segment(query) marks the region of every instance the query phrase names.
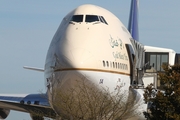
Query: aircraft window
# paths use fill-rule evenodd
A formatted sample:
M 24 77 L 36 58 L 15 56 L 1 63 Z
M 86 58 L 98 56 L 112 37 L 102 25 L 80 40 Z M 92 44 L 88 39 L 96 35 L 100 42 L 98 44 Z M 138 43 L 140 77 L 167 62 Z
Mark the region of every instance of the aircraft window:
M 126 70 L 128 70 L 128 67 L 126 63 L 125 67 L 126 65 Z
M 117 62 L 115 62 L 115 66 L 117 69 Z
M 107 67 L 109 67 L 109 63 L 110 62 L 106 61 L 107 65 Z
M 86 22 L 92 22 L 99 21 L 98 16 L 96 15 L 86 15 L 85 23 Z
M 105 61 L 103 61 L 103 65 L 105 68 Z
M 102 15 L 101 17 L 104 22 L 104 23 L 108 25 L 108 24 Z
M 71 19 L 71 21 L 76 22 L 83 22 L 83 15 L 73 15 Z
M 115 65 L 113 61 L 113 68 L 115 68 Z

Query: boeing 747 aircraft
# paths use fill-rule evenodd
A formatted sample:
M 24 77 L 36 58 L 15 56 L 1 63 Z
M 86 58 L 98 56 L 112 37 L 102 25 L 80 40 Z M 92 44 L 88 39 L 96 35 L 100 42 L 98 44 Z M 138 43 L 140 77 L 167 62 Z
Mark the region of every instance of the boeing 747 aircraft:
M 9 114 L 10 110 L 13 110 L 30 113 L 33 120 L 37 118 L 31 111 L 37 111 L 43 113 L 40 115 L 47 117 L 52 117 L 54 118 L 60 114 L 61 109 L 53 104 L 59 97 L 53 92 L 64 92 L 77 84 L 77 80 L 81 82 L 81 81 L 85 81 L 97 85 L 97 89 L 101 90 L 101 88 L 107 88 L 107 86 L 110 91 L 114 91 L 118 84 L 123 84 L 123 90 L 129 91 L 129 87 L 140 83 L 142 81 L 136 81 L 134 71 L 138 68 L 142 68 L 141 58 L 144 46 L 139 43 L 138 30 L 138 0 L 131 0 L 131 9 L 130 14 L 129 25 L 128 30 L 116 16 L 109 11 L 105 9 L 95 5 L 88 4 L 79 6 L 67 14 L 62 21 L 50 44 L 47 54 L 44 69 L 35 68 L 31 67 L 25 67 L 25 68 L 42 72 L 44 72 L 44 77 L 46 84 L 47 92 L 43 94 L 40 93 L 36 94 L 20 95 L 22 96 L 14 95 L 4 95 L 0 96 L 0 114 L 1 118 L 5 119 Z M 137 94 L 138 97 L 142 97 L 140 92 L 139 94 L 137 90 L 134 90 L 134 94 Z M 144 112 L 141 109 L 140 112 Z M 142 117 L 137 119 L 143 119 Z M 140 115 L 138 117 L 142 116 L 144 115 Z

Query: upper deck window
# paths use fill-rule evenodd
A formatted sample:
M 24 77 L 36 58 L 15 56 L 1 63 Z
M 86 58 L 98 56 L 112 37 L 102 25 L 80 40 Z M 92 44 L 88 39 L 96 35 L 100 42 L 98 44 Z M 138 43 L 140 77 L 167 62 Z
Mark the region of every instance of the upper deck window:
M 71 19 L 71 21 L 76 22 L 83 22 L 83 15 L 73 15 Z
M 96 15 L 86 15 L 85 22 L 94 22 L 99 21 L 98 16 Z

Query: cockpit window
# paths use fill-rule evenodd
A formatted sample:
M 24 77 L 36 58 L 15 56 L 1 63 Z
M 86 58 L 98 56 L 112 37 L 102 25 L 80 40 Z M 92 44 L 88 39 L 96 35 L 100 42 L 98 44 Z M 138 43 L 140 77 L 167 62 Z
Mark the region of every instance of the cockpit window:
M 86 15 L 85 22 L 94 22 L 99 21 L 98 16 L 96 15 Z
M 71 19 L 71 21 L 76 22 L 83 22 L 83 15 L 73 15 Z
M 108 26 L 108 23 L 106 21 L 103 16 L 93 15 L 86 15 L 85 17 L 85 21 L 86 23 L 90 23 L 94 22 L 107 24 Z M 73 15 L 71 19 L 71 21 L 74 21 L 69 23 L 75 24 L 72 22 L 80 22 L 78 23 L 83 22 L 83 15 Z
M 104 18 L 105 17 L 101 16 L 100 17 L 104 22 L 104 23 L 108 25 L 108 24 Z
M 105 23 L 101 17 L 100 15 L 99 17 L 100 21 L 103 23 Z

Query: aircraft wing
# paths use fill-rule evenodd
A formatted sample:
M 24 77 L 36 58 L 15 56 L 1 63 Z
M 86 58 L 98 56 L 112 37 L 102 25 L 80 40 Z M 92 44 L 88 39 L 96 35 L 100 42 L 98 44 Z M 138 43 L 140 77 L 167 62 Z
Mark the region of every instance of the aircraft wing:
M 32 117 L 33 116 L 41 116 L 55 118 L 56 116 L 56 115 L 52 108 L 50 107 L 47 96 L 46 94 L 36 94 L 18 95 L 6 95 L 0 94 L 0 117 L 4 119 L 9 115 L 10 110 L 14 110 L 24 112 L 30 113 Z

